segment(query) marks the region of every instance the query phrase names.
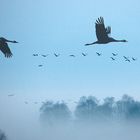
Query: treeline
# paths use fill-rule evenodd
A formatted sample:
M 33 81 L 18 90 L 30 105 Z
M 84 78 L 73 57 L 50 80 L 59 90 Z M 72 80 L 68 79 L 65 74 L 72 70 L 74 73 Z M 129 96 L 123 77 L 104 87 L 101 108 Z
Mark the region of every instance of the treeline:
M 0 140 L 7 140 L 5 133 L 1 130 L 0 131 Z
M 48 101 L 43 104 L 40 109 L 40 116 L 42 121 L 51 124 L 55 122 L 59 122 L 78 121 L 97 121 L 124 120 L 140 120 L 140 102 L 135 100 L 131 97 L 127 95 L 123 95 L 121 99 L 117 101 L 116 101 L 114 97 L 108 97 L 104 99 L 102 103 L 95 97 L 93 96 L 84 97 L 86 96 L 81 97 L 77 103 L 76 107 L 74 112 L 71 111 L 65 102 L 56 102 Z

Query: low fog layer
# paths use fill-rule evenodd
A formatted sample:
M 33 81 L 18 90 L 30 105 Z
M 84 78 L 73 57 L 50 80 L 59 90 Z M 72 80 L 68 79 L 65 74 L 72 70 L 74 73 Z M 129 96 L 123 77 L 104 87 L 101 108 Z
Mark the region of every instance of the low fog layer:
M 138 101 L 136 101 L 131 97 L 127 95 L 123 95 L 122 99 L 117 101 L 116 102 L 114 97 L 108 97 L 103 100 L 103 103 L 100 102 L 97 98 L 93 96 L 85 97 L 86 96 L 81 97 L 79 101 L 77 102 L 76 103 L 75 111 L 73 112 L 71 112 L 69 108 L 65 102 L 57 102 L 55 103 L 51 101 L 46 101 L 48 102 L 44 103 L 40 109 L 41 115 L 41 120 L 43 120 L 43 122 L 48 122 L 46 123 L 52 124 L 60 121 L 65 122 L 70 122 L 72 121 L 73 123 L 80 122 L 86 122 L 94 123 L 98 121 L 100 122 L 113 121 L 137 121 L 135 120 L 140 121 L 140 102 Z
M 112 97 L 108 97 L 103 100 L 104 101 L 100 101 L 93 96 L 86 97 L 84 96 L 79 99 L 79 101 L 75 102 L 75 108 L 73 112 L 67 103 L 63 101 L 53 102 L 55 101 L 47 101 L 40 104 L 34 104 L 34 106 L 30 104 L 23 104 L 26 106 L 15 106 L 15 111 L 13 107 L 10 108 L 16 112 L 15 114 L 7 116 L 8 120 L 2 121 L 4 118 L 0 120 L 0 126 L 3 131 L 0 131 L 0 135 L 1 140 L 7 140 L 5 139 L 12 140 L 47 140 L 45 139 L 52 140 L 88 140 L 106 140 L 104 139 L 111 140 L 125 140 L 123 139 L 132 140 L 138 140 L 140 137 L 139 129 L 140 131 L 140 102 L 135 100 L 131 97 L 125 94 L 120 100 L 116 100 Z M 2 139 L 1 136 L 5 136 Z M 4 111 L 7 112 L 7 110 Z
M 103 102 L 101 102 L 96 98 L 92 96 L 86 97 L 85 96 L 81 97 L 79 101 L 77 102 L 76 103 L 75 111 L 73 112 L 71 111 L 65 102 L 56 102 L 48 101 L 41 106 L 40 110 L 41 114 L 40 115 L 40 119 L 45 132 L 46 132 L 46 136 L 51 140 L 59 139 L 64 140 L 84 140 L 88 139 L 91 140 L 95 139 L 102 140 L 106 139 L 111 140 L 125 140 L 123 139 L 131 140 L 135 140 L 139 138 L 140 136 L 138 129 L 139 131 L 140 125 L 139 127 L 140 121 L 140 102 L 136 101 L 131 97 L 127 95 L 124 95 L 121 100 L 115 101 L 115 98 L 111 97 L 109 97 L 105 98 Z

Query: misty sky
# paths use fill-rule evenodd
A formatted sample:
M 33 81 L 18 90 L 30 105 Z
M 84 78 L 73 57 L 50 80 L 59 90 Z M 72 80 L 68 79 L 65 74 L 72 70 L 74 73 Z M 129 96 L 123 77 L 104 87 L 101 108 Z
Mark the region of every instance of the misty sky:
M 12 93 L 15 94 L 35 97 L 58 98 L 68 99 L 69 98 L 76 98 L 82 95 L 87 95 L 91 94 L 99 97 L 112 96 L 119 97 L 123 94 L 131 94 L 135 97 L 140 99 L 139 93 L 140 91 L 139 83 L 140 79 L 139 76 L 140 70 L 139 63 L 139 31 L 137 28 L 140 22 L 139 17 L 140 10 L 138 5 L 139 1 L 135 0 L 133 2 L 127 1 L 113 1 L 109 0 L 101 2 L 97 0 L 82 0 L 73 1 L 75 0 L 68 1 L 62 0 L 58 1 L 40 0 L 41 1 L 27 0 L 22 1 L 20 0 L 1 0 L 1 6 L 0 13 L 1 23 L 0 21 L 1 31 L 0 35 L 8 39 L 18 40 L 19 44 L 9 44 L 10 47 L 14 55 L 11 59 L 4 58 L 3 54 L 0 54 L 1 59 L 0 63 L 1 67 L 0 79 L 0 87 L 1 93 L 6 94 Z M 96 41 L 94 21 L 100 16 L 104 17 L 106 26 L 110 25 L 112 28 L 112 37 L 119 39 L 124 39 L 128 40 L 128 43 L 112 43 L 105 45 L 84 46 L 85 43 Z M 127 56 L 131 59 L 132 56 L 138 58 L 138 61 L 130 63 L 124 62 L 123 55 Z M 45 54 L 49 54 L 48 58 L 38 57 L 33 57 L 32 53 Z M 112 62 L 110 58 L 112 52 L 119 54 L 116 61 Z M 61 54 L 59 58 L 54 57 L 53 52 Z M 89 53 L 87 57 L 82 57 L 81 52 Z M 77 58 L 71 58 L 67 56 L 70 54 L 75 54 Z M 102 57 L 97 57 L 96 52 L 102 53 Z M 37 67 L 39 64 L 43 64 L 42 68 Z
M 0 55 L 0 115 L 0 125 L 11 137 L 21 139 L 20 134 L 26 135 L 27 127 L 30 121 L 30 125 L 35 123 L 33 122 L 38 120 L 38 114 L 37 114 L 40 104 L 35 106 L 32 102 L 49 99 L 56 100 L 77 100 L 81 96 L 92 95 L 101 99 L 108 96 L 113 96 L 119 99 L 123 94 L 127 94 L 139 100 L 140 100 L 140 76 L 140 41 L 139 37 L 140 33 L 139 27 L 140 23 L 140 10 L 139 6 L 140 2 L 137 0 L 130 1 L 122 0 L 111 1 L 113 0 L 100 1 L 96 0 L 17 0 L 0 0 L 1 5 L 0 12 L 0 36 L 9 39 L 18 41 L 19 44 L 9 44 L 10 47 L 13 53 L 13 57 L 9 59 L 5 58 L 1 52 Z M 100 16 L 104 17 L 106 27 L 107 25 L 111 26 L 112 30 L 111 36 L 117 39 L 125 39 L 129 41 L 126 43 L 112 43 L 104 45 L 84 46 L 84 44 L 96 41 L 95 28 L 95 21 Z M 130 63 L 124 61 L 123 55 L 130 57 L 134 57 L 138 60 Z M 50 54 L 45 58 L 40 56 L 36 57 L 31 56 L 33 53 L 44 54 Z M 115 61 L 111 61 L 112 52 L 118 54 Z M 60 52 L 60 56 L 57 58 L 52 54 Z M 68 54 L 75 54 L 76 58 L 70 58 Z M 15 94 L 15 96 L 10 99 L 7 95 L 10 94 Z M 83 52 L 88 54 L 85 58 L 80 54 Z M 96 52 L 102 53 L 101 57 L 96 56 Z M 27 107 L 24 103 L 24 101 L 31 102 Z M 39 63 L 43 65 L 43 67 L 38 67 Z M 16 124 L 17 121 L 20 125 Z M 19 134 L 17 138 L 17 133 Z

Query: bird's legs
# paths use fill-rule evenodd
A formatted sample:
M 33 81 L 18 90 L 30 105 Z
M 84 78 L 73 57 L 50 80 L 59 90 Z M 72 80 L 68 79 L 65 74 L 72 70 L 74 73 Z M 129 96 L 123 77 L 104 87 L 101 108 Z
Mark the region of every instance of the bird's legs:
M 92 45 L 97 43 L 97 40 L 96 42 L 85 44 L 85 46 Z

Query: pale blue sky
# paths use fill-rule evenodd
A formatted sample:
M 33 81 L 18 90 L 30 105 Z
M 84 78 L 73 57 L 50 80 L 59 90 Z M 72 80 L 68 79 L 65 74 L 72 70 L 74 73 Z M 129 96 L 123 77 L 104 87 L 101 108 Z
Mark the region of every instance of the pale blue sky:
M 112 96 L 119 97 L 123 94 L 128 94 L 136 98 L 140 99 L 140 76 L 140 53 L 139 55 L 140 47 L 140 43 L 139 36 L 140 32 L 139 28 L 140 22 L 139 15 L 140 17 L 139 1 L 135 0 L 131 1 L 121 0 L 114 1 L 110 0 L 103 1 L 93 0 L 45 0 L 1 0 L 0 19 L 1 19 L 0 24 L 1 29 L 0 32 L 0 36 L 13 40 L 17 40 L 20 44 L 9 44 L 10 47 L 14 55 L 11 59 L 6 59 L 1 52 L 0 55 L 0 62 L 1 68 L 0 77 L 0 92 L 6 95 L 9 94 L 14 94 L 32 98 L 67 99 L 76 99 L 83 95 L 95 95 L 96 97 L 103 98 L 107 96 Z M 128 43 L 112 43 L 105 45 L 96 45 L 87 47 L 83 44 L 92 42 L 96 40 L 94 21 L 101 16 L 103 16 L 107 27 L 109 24 L 112 28 L 112 37 L 119 39 L 124 39 L 128 40 Z M 125 62 L 122 56 L 124 55 L 137 57 L 138 61 L 130 63 Z M 112 62 L 110 58 L 112 52 L 119 54 L 116 61 Z M 32 56 L 33 53 L 46 54 L 50 55 L 46 58 Z M 53 52 L 62 54 L 58 58 L 54 57 Z M 75 54 L 77 58 L 69 58 L 68 54 Z M 84 57 L 80 54 L 84 52 L 88 53 L 88 56 Z M 95 52 L 101 52 L 102 56 L 98 57 Z M 41 64 L 45 65 L 41 68 L 37 66 Z
M 0 36 L 13 40 L 17 40 L 20 44 L 9 44 L 10 47 L 14 55 L 9 59 L 5 58 L 1 52 L 0 55 L 0 129 L 4 130 L 9 139 L 22 140 L 38 139 L 40 131 L 39 116 L 39 109 L 41 105 L 41 102 L 47 99 L 56 100 L 76 101 L 80 98 L 78 97 L 91 95 L 95 96 L 99 99 L 109 96 L 113 96 L 119 98 L 124 94 L 128 94 L 138 100 L 140 100 L 140 41 L 139 37 L 140 33 L 139 27 L 140 23 L 140 0 L 135 0 L 131 1 L 125 0 L 101 0 L 103 1 L 95 0 L 0 0 Z M 105 26 L 112 26 L 112 37 L 119 39 L 125 39 L 129 41 L 126 43 L 112 43 L 104 45 L 84 46 L 85 43 L 89 43 L 96 40 L 94 20 L 103 15 L 105 22 Z M 124 61 L 123 55 L 131 57 L 133 56 L 139 59 L 135 62 L 129 63 Z M 33 57 L 32 53 L 49 54 L 49 56 L 45 58 L 41 57 Z M 116 61 L 112 62 L 110 58 L 112 52 L 119 54 Z M 54 57 L 53 52 L 62 54 L 58 58 Z M 68 54 L 75 54 L 77 58 L 70 58 Z M 88 53 L 88 56 L 84 57 L 80 54 L 83 52 Z M 101 52 L 102 56 L 98 57 L 95 52 Z M 11 98 L 7 96 L 9 94 L 15 94 L 15 96 Z M 72 108 L 73 106 L 72 102 L 68 102 L 69 107 Z M 39 68 L 38 64 L 43 64 L 43 67 Z M 34 104 L 35 100 L 39 102 L 38 105 Z M 23 102 L 28 101 L 28 106 Z

